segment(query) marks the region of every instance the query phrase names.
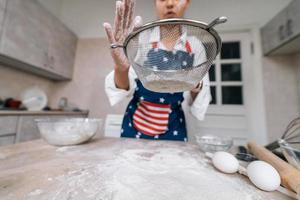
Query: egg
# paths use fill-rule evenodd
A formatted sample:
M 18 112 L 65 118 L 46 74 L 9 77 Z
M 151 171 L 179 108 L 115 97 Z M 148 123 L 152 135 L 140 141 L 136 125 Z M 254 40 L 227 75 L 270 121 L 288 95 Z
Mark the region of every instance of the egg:
M 247 169 L 247 173 L 249 178 L 254 185 L 260 189 L 266 191 L 273 191 L 277 189 L 280 185 L 281 180 L 280 177 L 279 173 L 269 164 L 263 161 L 253 161 L 248 165 Z
M 215 167 L 222 172 L 227 173 L 235 173 L 237 172 L 239 167 L 239 163 L 237 159 L 231 154 L 226 152 L 217 152 L 213 155 L 212 160 L 214 167 Z

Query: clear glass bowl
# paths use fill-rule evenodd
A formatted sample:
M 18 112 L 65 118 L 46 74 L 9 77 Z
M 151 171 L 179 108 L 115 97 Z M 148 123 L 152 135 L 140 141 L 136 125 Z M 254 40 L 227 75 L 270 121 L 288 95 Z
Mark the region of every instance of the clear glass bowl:
M 195 135 L 196 141 L 200 148 L 203 152 L 210 152 L 212 153 L 220 151 L 228 151 L 233 145 L 233 139 L 229 137 L 222 137 L 211 135 Z
M 284 140 L 280 139 L 278 142 L 280 146 L 280 148 L 285 157 L 289 163 L 300 170 L 300 144 L 290 144 Z
M 102 124 L 102 119 L 75 118 L 61 119 L 58 118 L 54 119 L 36 119 L 37 126 L 42 137 L 45 141 L 52 145 L 58 146 L 73 145 L 80 144 L 89 140 L 94 137 L 98 129 Z

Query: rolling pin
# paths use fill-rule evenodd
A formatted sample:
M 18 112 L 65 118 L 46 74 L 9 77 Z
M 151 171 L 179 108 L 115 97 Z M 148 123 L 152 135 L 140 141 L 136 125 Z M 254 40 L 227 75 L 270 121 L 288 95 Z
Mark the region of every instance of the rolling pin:
M 252 153 L 258 158 L 270 164 L 277 170 L 280 175 L 281 179 L 281 184 L 285 187 L 296 192 L 299 200 L 300 194 L 300 171 L 295 168 L 286 162 L 282 160 L 265 148 L 259 145 L 254 142 L 249 142 L 248 144 L 248 148 L 250 151 Z

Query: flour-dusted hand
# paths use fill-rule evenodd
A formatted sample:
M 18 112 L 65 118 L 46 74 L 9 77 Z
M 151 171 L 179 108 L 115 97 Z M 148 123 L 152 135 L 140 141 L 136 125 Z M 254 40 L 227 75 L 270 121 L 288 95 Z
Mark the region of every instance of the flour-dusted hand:
M 140 16 L 136 16 L 133 20 L 135 5 L 135 0 L 124 0 L 122 1 L 116 1 L 116 13 L 114 23 L 114 27 L 113 27 L 108 23 L 104 23 L 103 25 L 105 29 L 109 43 L 112 44 L 123 45 L 124 41 L 128 35 L 132 32 L 133 29 L 139 26 L 141 26 L 142 22 L 142 20 Z M 124 52 L 123 48 L 113 48 L 115 49 L 111 49 L 111 54 L 116 66 L 119 70 L 128 70 L 128 69 L 130 65 L 128 60 Z

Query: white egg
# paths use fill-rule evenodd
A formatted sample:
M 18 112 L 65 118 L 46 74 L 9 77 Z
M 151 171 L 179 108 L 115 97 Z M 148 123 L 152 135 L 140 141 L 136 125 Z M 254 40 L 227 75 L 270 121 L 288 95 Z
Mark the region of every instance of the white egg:
M 213 164 L 216 168 L 222 172 L 227 173 L 235 173 L 237 172 L 239 167 L 239 163 L 237 159 L 231 154 L 226 152 L 217 152 L 213 155 L 212 160 Z
M 247 173 L 249 178 L 254 185 L 259 188 L 266 191 L 273 191 L 277 189 L 280 185 L 281 180 L 280 177 L 279 173 L 269 164 L 263 161 L 254 161 L 249 164 L 247 168 Z

